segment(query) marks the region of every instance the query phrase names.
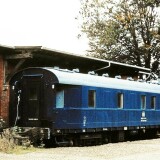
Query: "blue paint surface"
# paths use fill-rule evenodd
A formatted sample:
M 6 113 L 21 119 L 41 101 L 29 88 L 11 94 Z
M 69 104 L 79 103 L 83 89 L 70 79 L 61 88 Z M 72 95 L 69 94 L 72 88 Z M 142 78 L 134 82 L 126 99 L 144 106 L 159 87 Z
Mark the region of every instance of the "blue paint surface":
M 127 127 L 132 126 L 136 127 L 156 125 L 160 125 L 160 94 L 144 92 L 113 89 L 102 88 L 83 86 L 77 86 L 65 89 L 65 107 L 62 109 L 53 109 L 58 112 L 52 116 L 55 117 L 55 122 L 53 126 L 54 128 L 63 129 L 72 129 L 95 128 L 102 128 L 123 127 Z M 92 108 L 88 106 L 88 90 L 96 90 L 96 106 Z M 124 97 L 123 103 L 124 103 L 123 108 L 118 108 L 117 103 L 117 93 L 123 93 Z M 144 109 L 141 108 L 141 95 L 146 95 L 146 108 Z M 151 109 L 151 96 L 156 96 L 156 105 L 155 109 Z

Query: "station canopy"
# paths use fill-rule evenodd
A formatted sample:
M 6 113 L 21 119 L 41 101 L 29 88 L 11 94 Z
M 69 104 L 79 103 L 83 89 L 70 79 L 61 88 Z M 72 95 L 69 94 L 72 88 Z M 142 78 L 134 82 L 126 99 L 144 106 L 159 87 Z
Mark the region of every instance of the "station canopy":
M 14 63 L 17 65 L 19 65 L 15 63 L 21 63 L 18 61 L 23 60 L 23 62 L 20 68 L 35 67 L 54 67 L 56 66 L 60 68 L 66 69 L 70 69 L 70 70 L 78 68 L 80 72 L 84 73 L 88 73 L 89 71 L 93 71 L 99 75 L 106 73 L 108 73 L 110 77 L 113 77 L 117 75 L 127 76 L 131 76 L 132 77 L 137 76 L 141 74 L 150 74 L 151 70 L 149 68 L 145 68 L 137 66 L 121 63 L 107 60 L 90 57 L 88 56 L 69 53 L 62 51 L 47 48 L 40 46 L 22 46 L 8 47 L 0 46 L 0 50 L 4 49 L 5 50 L 9 49 L 9 52 L 6 52 L 5 56 L 6 60 L 10 63 Z

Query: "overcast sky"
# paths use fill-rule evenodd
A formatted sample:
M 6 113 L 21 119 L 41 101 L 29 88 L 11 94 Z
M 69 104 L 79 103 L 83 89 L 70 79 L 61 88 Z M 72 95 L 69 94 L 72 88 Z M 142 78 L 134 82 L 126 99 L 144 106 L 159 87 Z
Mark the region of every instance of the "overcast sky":
M 86 38 L 77 39 L 77 36 L 80 32 L 80 28 L 78 28 L 78 21 L 74 19 L 78 14 L 80 6 L 79 0 L 0 0 L 0 44 L 2 45 L 15 46 L 19 46 L 23 45 L 27 46 L 31 46 L 35 45 L 47 47 L 52 49 L 56 49 L 73 53 L 84 54 L 86 49 L 88 49 L 87 40 Z

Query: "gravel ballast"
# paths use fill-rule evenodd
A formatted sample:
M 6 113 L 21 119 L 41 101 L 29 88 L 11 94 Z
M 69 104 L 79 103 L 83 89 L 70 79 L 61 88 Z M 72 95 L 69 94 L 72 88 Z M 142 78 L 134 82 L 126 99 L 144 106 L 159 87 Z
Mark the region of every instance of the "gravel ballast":
M 34 152 L 24 153 L 26 154 L 21 154 L 15 155 L 17 154 L 12 154 L 0 153 L 0 160 L 144 160 L 160 160 L 160 138 L 158 139 L 146 140 L 127 142 L 116 143 L 112 143 L 104 145 L 97 146 L 79 147 L 62 147 L 56 148 L 42 149 L 38 149 Z

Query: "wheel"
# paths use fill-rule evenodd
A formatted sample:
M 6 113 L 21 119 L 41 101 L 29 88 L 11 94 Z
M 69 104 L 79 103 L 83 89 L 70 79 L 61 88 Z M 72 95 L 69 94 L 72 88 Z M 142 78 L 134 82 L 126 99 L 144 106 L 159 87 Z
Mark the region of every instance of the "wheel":
M 109 143 L 109 138 L 107 137 L 104 138 L 104 143 L 107 144 Z
M 71 138 L 69 141 L 69 147 L 72 147 L 74 144 L 73 140 Z

